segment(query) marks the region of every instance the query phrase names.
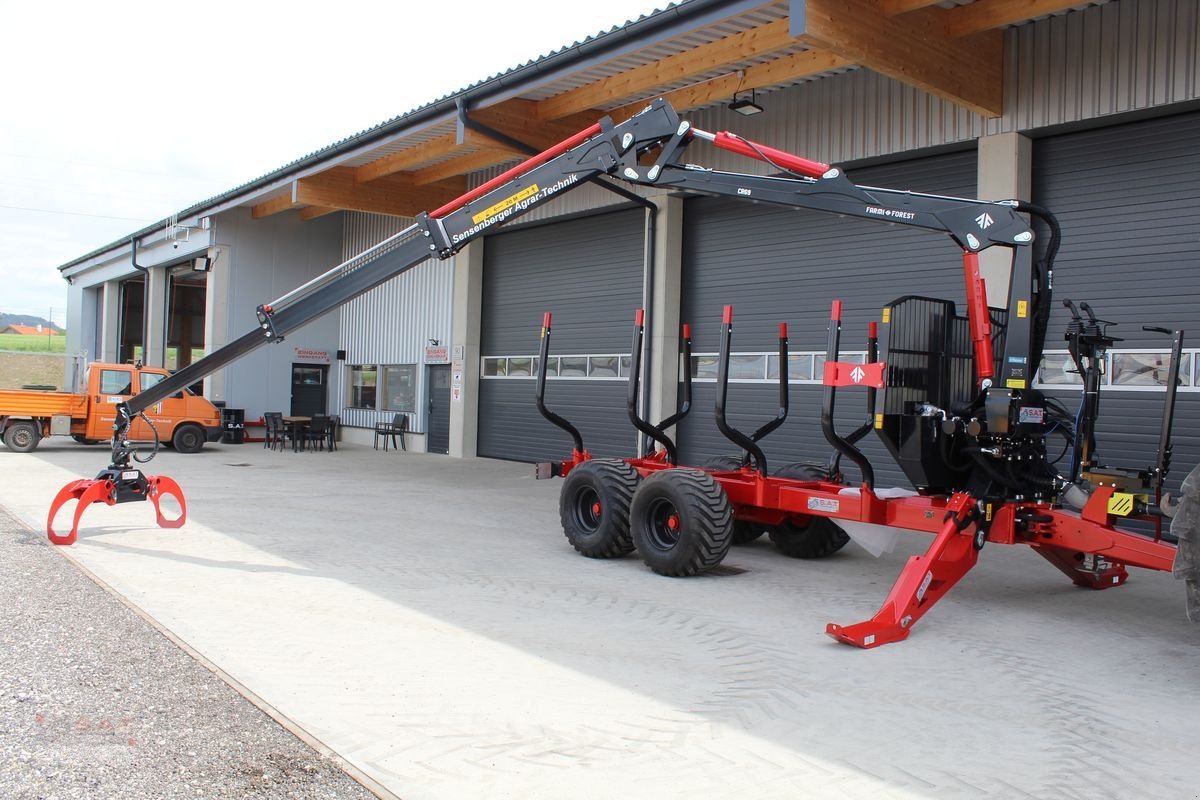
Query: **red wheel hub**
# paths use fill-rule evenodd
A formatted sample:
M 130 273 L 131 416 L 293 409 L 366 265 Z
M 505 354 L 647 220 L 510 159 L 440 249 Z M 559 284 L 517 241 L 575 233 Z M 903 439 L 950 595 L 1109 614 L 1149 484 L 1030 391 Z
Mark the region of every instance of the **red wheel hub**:
M 600 516 L 602 508 L 600 503 L 598 501 L 592 505 L 592 513 L 597 516 Z
M 667 521 L 667 525 L 669 529 L 673 530 L 677 530 L 680 526 L 680 520 L 678 514 L 673 514 L 668 517 Z

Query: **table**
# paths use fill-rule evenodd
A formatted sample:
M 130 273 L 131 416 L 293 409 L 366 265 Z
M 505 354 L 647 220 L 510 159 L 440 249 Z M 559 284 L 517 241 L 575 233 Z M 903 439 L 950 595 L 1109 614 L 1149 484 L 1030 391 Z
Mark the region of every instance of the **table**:
M 291 427 L 291 431 L 293 442 L 293 452 L 297 452 L 301 434 L 304 426 L 311 422 L 311 416 L 282 416 L 282 421 Z

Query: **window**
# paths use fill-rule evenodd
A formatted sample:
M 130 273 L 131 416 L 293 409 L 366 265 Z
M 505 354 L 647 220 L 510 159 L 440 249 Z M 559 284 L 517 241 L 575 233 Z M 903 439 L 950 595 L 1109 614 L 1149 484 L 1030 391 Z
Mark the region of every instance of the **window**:
M 547 358 L 546 375 L 552 378 L 618 380 L 629 375 L 631 360 L 629 355 L 614 354 L 551 355 Z M 540 363 L 538 356 L 518 355 L 503 356 L 487 356 L 481 358 L 481 378 L 508 378 L 529 379 L 538 377 Z
M 140 372 L 140 391 L 145 391 L 151 388 L 167 378 L 167 376 L 159 373 L 145 372 Z M 177 392 L 171 397 L 180 398 L 183 396 L 183 392 Z
M 376 405 L 377 378 L 378 374 L 376 365 L 354 365 L 349 367 L 349 403 L 350 407 L 375 409 Z
M 734 383 L 779 382 L 779 355 L 775 354 L 734 353 L 730 355 L 729 368 L 729 380 Z M 825 352 L 810 352 L 788 353 L 788 382 L 794 384 L 822 384 L 824 375 Z M 716 381 L 719 370 L 719 354 L 692 354 L 692 377 L 698 381 Z M 866 364 L 866 353 L 862 351 L 841 352 L 840 361 L 855 364 Z
M 1127 349 L 1111 349 L 1101 359 L 1102 372 L 1099 385 L 1118 391 L 1165 391 L 1170 364 L 1170 352 Z M 1083 380 L 1068 353 L 1061 351 L 1045 351 L 1036 379 L 1036 385 L 1049 388 L 1080 386 Z M 1200 378 L 1195 373 L 1200 350 L 1185 350 L 1181 355 L 1178 385 L 1182 391 L 1195 392 Z
M 388 365 L 382 367 L 383 379 L 383 410 L 408 412 L 412 413 L 416 411 L 416 364 L 405 364 L 403 365 Z
M 102 370 L 100 377 L 100 393 L 107 395 L 129 395 L 131 391 L 131 372 L 124 370 Z

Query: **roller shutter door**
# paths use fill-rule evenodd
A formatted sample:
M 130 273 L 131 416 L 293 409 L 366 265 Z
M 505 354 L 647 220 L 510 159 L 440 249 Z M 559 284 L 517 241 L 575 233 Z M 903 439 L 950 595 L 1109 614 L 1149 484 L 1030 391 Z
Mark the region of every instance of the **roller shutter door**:
M 839 297 L 844 302 L 842 351 L 864 351 L 868 320 L 878 320 L 883 305 L 905 294 L 922 294 L 954 300 L 962 308 L 961 250 L 945 235 L 818 213 L 701 197 L 686 202 L 682 304 L 684 319 L 693 323 L 694 353 L 718 352 L 721 311 L 726 302 L 735 306 L 733 353 L 776 353 L 779 322 L 788 322 L 791 353 L 824 353 L 831 300 Z M 975 193 L 976 156 L 973 150 L 848 171 L 857 184 L 972 197 Z M 764 441 L 769 468 L 796 461 L 825 461 L 830 451 L 820 431 L 820 384 L 791 384 L 789 420 Z M 715 383 L 695 383 L 693 412 L 680 427 L 681 460 L 698 464 L 713 456 L 737 451 L 717 430 L 714 420 Z M 727 407 L 732 424 L 748 434 L 775 415 L 778 393 L 776 382 L 731 383 Z M 909 485 L 873 433 L 862 444 L 876 469 L 879 485 Z M 839 430 L 845 433 L 866 419 L 865 395 L 860 389 L 839 392 Z M 847 474 L 856 481 L 858 471 L 846 464 Z
M 629 354 L 633 311 L 641 305 L 645 212 L 639 209 L 602 214 L 488 237 L 484 251 L 481 346 L 484 376 L 480 380 L 478 455 L 522 461 L 559 460 L 571 454 L 571 437 L 539 416 L 534 403 L 535 384 L 528 361 L 538 352 L 540 327 L 544 311 L 554 312 L 552 356 L 573 356 L 563 372 L 573 372 L 576 365 L 592 374 L 548 379 L 546 404 L 581 429 L 586 447 L 595 455 L 629 455 L 636 437 L 625 413 L 626 384 L 618 369 L 609 376 L 614 357 Z
M 1060 300 L 1089 301 L 1099 317 L 1120 323 L 1110 332 L 1126 340 L 1115 345 L 1109 379 L 1114 385 L 1102 387 L 1097 453 L 1101 461 L 1120 466 L 1145 466 L 1153 463 L 1165 391 L 1155 386 L 1154 356 L 1136 355 L 1129 350 L 1161 351 L 1164 357 L 1169 348 L 1168 337 L 1141 331 L 1144 324 L 1186 330 L 1185 350 L 1194 362 L 1200 337 L 1200 117 L 1198 112 L 1036 140 L 1034 144 L 1034 199 L 1057 215 L 1063 230 L 1063 245 L 1056 264 L 1054 293 L 1057 302 L 1047 336 L 1047 350 L 1065 350 L 1062 335 L 1069 317 Z M 1179 392 L 1175 428 L 1174 470 L 1168 485 L 1174 487 L 1200 459 L 1200 397 L 1192 380 Z M 1078 389 L 1056 393 L 1074 410 L 1079 400 Z M 1186 355 L 1184 365 L 1193 368 Z

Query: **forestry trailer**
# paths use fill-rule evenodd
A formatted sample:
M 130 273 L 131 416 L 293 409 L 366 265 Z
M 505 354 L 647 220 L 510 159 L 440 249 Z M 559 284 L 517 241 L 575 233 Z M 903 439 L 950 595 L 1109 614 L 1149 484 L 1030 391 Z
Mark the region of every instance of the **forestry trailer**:
M 1169 571 L 1187 580 L 1189 617 L 1200 618 L 1200 466 L 1187 477 L 1177 504 L 1162 494 L 1170 459 L 1170 431 L 1183 331 L 1172 331 L 1174 351 L 1157 461 L 1145 469 L 1098 464 L 1094 438 L 1103 355 L 1114 339 L 1086 303 L 1075 307 L 1065 338 L 1084 385 L 1080 410 L 1074 415 L 1032 386 L 1047 335 L 1059 229 L 1050 212 L 1020 200 L 991 202 L 854 185 L 841 170 L 729 134 L 698 131 L 661 99 L 622 123 L 604 119 L 436 210 L 419 216 L 412 226 L 277 300 L 258 306 L 258 325 L 245 335 L 117 406 L 110 465 L 94 479 L 77 480 L 62 489 L 51 505 L 47 533 L 55 544 L 74 543 L 81 514 L 89 504 L 152 500 L 161 525 L 177 527 L 187 518 L 182 491 L 171 478 L 145 475 L 131 463 L 130 428 L 152 406 L 258 347 L 270 343 L 430 257 L 448 258 L 477 238 L 585 182 L 615 179 L 626 183 L 815 210 L 948 234 L 961 253 L 967 303 L 964 315 L 951 302 L 923 296 L 901 297 L 883 310 L 883 360 L 872 322 L 866 363 L 840 362 L 841 303 L 831 302 L 821 425 L 835 455 L 823 464 L 791 464 L 771 472 L 759 442 L 787 417 L 787 327 L 780 329 L 780 411 L 752 435 L 734 429 L 724 416 L 733 310 L 724 310 L 716 424 L 743 454 L 700 468 L 680 465 L 670 430 L 690 409 L 690 339 L 685 325 L 683 402 L 678 412 L 657 425 L 638 416 L 637 405 L 644 314 L 636 312 L 628 410 L 632 424 L 654 444 L 626 459 L 591 458 L 575 428 L 543 402 L 551 316 L 544 318 L 536 401 L 544 416 L 573 436 L 571 458 L 538 467 L 539 477 L 563 476 L 560 510 L 566 537 L 586 557 L 615 557 L 636 550 L 653 570 L 672 577 L 695 574 L 719 565 L 733 540 L 769 533 L 786 553 L 806 557 L 829 555 L 854 537 L 912 529 L 935 536 L 926 554 L 910 558 L 878 614 L 848 627 L 830 624 L 826 632 L 839 641 L 867 648 L 906 638 L 914 625 L 975 563 L 985 544 L 1026 544 L 1079 585 L 1098 589 L 1122 585 L 1130 566 Z M 764 162 L 777 173 L 770 176 L 715 171 L 683 162 L 684 149 L 701 142 Z M 877 488 L 873 466 L 856 444 L 871 433 L 879 436 L 916 491 Z M 978 254 L 993 246 L 1011 252 L 1010 290 L 1004 307 L 989 307 Z M 867 422 L 845 436 L 834 428 L 837 393 L 850 386 L 866 389 Z M 1042 258 L 1034 260 L 1034 231 L 1022 214 L 1042 218 L 1051 234 Z M 1072 455 L 1060 468 L 1047 457 L 1047 441 L 1061 434 Z M 78 500 L 70 532 L 56 535 L 52 523 L 61 506 Z M 162 494 L 177 496 L 182 514 L 168 521 L 157 507 Z M 843 459 L 855 466 L 859 480 L 851 484 L 840 467 Z M 1172 537 L 1163 533 L 1163 520 L 1172 518 Z

